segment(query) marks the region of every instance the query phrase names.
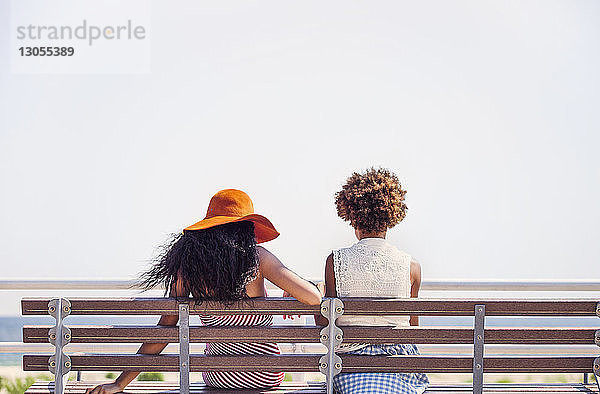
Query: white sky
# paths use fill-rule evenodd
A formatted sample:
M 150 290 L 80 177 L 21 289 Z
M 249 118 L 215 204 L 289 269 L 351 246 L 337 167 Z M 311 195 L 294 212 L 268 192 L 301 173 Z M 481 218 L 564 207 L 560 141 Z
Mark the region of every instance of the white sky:
M 389 240 L 422 262 L 424 278 L 599 278 L 600 222 L 600 115 L 600 3 L 596 1 L 251 1 L 205 2 L 188 0 L 151 3 L 151 73 L 146 75 L 16 75 L 10 73 L 7 38 L 2 36 L 0 64 L 0 258 L 3 277 L 95 277 L 136 276 L 168 235 L 202 218 L 211 195 L 223 188 L 239 188 L 251 194 L 257 211 L 270 218 L 283 235 L 265 246 L 301 275 L 320 276 L 328 252 L 354 242 L 352 229 L 336 216 L 332 197 L 352 171 L 379 164 L 395 171 L 407 189 L 408 218 L 389 233 Z M 8 0 L 0 0 L 0 27 L 8 26 Z

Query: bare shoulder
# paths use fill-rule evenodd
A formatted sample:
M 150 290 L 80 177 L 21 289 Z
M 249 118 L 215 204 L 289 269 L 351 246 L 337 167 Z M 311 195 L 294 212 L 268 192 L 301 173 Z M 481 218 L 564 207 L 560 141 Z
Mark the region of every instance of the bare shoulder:
M 281 269 L 283 267 L 283 263 L 282 263 L 277 256 L 276 256 L 271 252 L 265 248 L 261 246 L 257 246 L 257 251 L 259 263 L 259 269 L 264 275 L 267 270 Z
M 274 256 L 269 250 L 262 246 L 258 246 L 258 244 L 256 247 L 259 258 L 261 260 L 272 258 L 276 257 Z

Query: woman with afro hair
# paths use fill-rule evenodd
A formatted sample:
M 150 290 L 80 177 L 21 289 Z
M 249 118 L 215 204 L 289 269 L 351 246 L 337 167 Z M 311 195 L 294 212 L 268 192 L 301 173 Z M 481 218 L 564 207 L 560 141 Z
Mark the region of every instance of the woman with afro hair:
M 336 193 L 335 200 L 338 216 L 349 223 L 353 227 L 358 242 L 349 247 L 333 251 L 326 259 L 325 270 L 326 297 L 362 297 L 401 298 L 418 297 L 421 280 L 420 264 L 407 254 L 386 241 L 387 231 L 405 218 L 407 208 L 404 202 L 406 191 L 402 189 L 398 178 L 388 170 L 371 168 L 362 173 L 354 173 L 347 180 L 340 191 Z M 423 393 L 429 384 L 427 376 L 421 373 L 340 373 L 334 377 L 334 388 L 339 394 L 372 393 Z M 388 344 L 379 345 L 359 343 L 341 345 L 338 350 L 341 353 L 360 355 L 414 355 L 419 354 L 416 346 L 412 344 Z M 382 326 L 405 327 L 411 325 L 418 325 L 418 316 L 354 316 L 343 314 L 336 322 L 341 326 Z M 326 323 L 322 319 L 315 317 L 319 324 Z
M 279 259 L 265 248 L 256 245 L 276 238 L 279 234 L 267 218 L 255 213 L 250 197 L 240 190 L 225 189 L 212 196 L 204 219 L 186 228 L 169 242 L 149 270 L 142 275 L 141 283 L 144 288 L 149 289 L 162 284 L 170 297 L 193 297 L 197 303 L 208 300 L 231 304 L 237 301 L 266 296 L 265 278 L 301 302 L 312 305 L 319 305 L 322 295 L 316 286 L 298 276 L 283 265 Z M 204 381 L 209 386 L 226 389 L 254 389 L 278 386 L 284 378 L 283 372 L 235 372 L 207 372 L 203 374 Z M 274 343 L 208 343 L 204 353 L 211 355 L 244 354 L 280 354 L 279 346 Z M 272 324 L 272 315 L 199 315 L 204 326 L 267 326 Z M 140 372 L 125 371 L 113 382 L 88 389 L 86 393 L 101 394 L 121 392 Z M 144 343 L 139 350 L 139 354 L 158 354 L 166 347 L 167 343 Z M 158 325 L 175 326 L 178 320 L 178 315 L 164 315 L 159 320 Z

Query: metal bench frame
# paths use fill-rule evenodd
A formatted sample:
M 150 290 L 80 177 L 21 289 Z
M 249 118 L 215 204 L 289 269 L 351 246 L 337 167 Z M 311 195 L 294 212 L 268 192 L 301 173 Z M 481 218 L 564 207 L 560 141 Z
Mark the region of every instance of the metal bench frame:
M 438 309 L 442 300 L 400 300 L 346 299 L 346 305 L 350 306 L 351 314 L 390 314 L 451 315 L 474 315 L 472 372 L 473 376 L 473 392 L 478 394 L 483 392 L 483 378 L 486 365 L 484 360 L 486 303 L 491 315 L 547 315 L 574 316 L 593 315 L 594 311 L 590 311 L 590 301 L 572 300 L 560 300 L 567 305 L 561 313 L 551 310 L 550 300 L 542 301 L 495 300 L 488 301 L 446 300 L 454 306 L 444 310 Z M 55 348 L 54 355 L 48 358 L 48 370 L 55 375 L 54 389 L 56 393 L 64 394 L 65 380 L 72 367 L 72 359 L 64 353 L 64 347 L 71 342 L 72 334 L 71 329 L 64 325 L 64 319 L 72 313 L 72 302 L 64 298 L 48 300 L 23 300 L 23 314 L 43 314 L 40 305 L 47 301 L 47 313 L 55 319 L 55 325 L 47 332 L 48 340 Z M 327 347 L 327 353 L 318 359 L 318 370 L 325 375 L 327 394 L 333 394 L 333 378 L 344 369 L 344 359 L 352 361 L 352 356 L 340 357 L 334 349 L 344 341 L 344 328 L 336 326 L 336 319 L 345 313 L 344 299 L 326 297 L 321 304 L 319 311 L 328 321 L 328 325 L 320 329 L 320 342 Z M 192 300 L 186 299 L 176 301 L 179 318 L 178 339 L 179 344 L 178 367 L 180 379 L 180 393 L 189 394 L 191 364 L 190 363 L 190 329 L 189 322 L 190 308 L 196 313 L 200 311 L 191 305 Z M 139 308 L 134 305 L 129 309 L 119 308 L 110 309 L 110 299 L 96 302 L 101 306 L 97 311 L 92 308 L 78 310 L 79 314 L 152 314 L 173 313 L 171 306 L 167 306 L 159 300 L 137 299 Z M 294 309 L 284 306 L 292 300 L 277 300 L 272 306 L 262 303 L 270 314 L 291 313 L 314 314 L 316 307 L 304 306 L 300 308 L 297 302 Z M 264 313 L 264 310 L 255 311 L 244 307 L 233 310 L 208 304 L 209 313 Z M 593 359 L 593 371 L 597 385 L 600 374 L 600 356 Z M 490 372 L 502 367 L 501 360 L 489 360 Z M 502 329 L 491 329 L 489 333 L 495 333 L 497 337 L 493 343 L 499 343 Z M 24 340 L 30 339 L 33 328 L 24 328 Z M 593 341 L 600 347 L 600 330 L 596 330 Z M 569 343 L 577 343 L 577 331 L 569 335 Z M 347 366 L 348 372 L 355 372 L 358 367 L 351 362 Z M 392 370 L 399 365 L 381 365 L 374 367 Z M 595 306 L 595 316 L 600 317 L 600 301 Z M 537 339 L 531 336 L 530 343 L 542 343 L 543 338 Z M 345 327 L 348 334 L 357 328 Z M 581 342 L 589 343 L 586 336 L 580 338 Z M 580 366 L 572 366 L 573 370 L 582 370 Z M 359 305 L 371 302 L 369 308 Z M 565 329 L 557 338 L 571 330 Z M 154 303 L 156 308 L 147 308 Z M 469 307 L 473 307 L 472 312 L 468 312 Z M 166 341 L 163 337 L 156 341 Z M 399 364 L 398 360 L 391 364 Z M 581 360 L 574 360 L 579 364 Z M 522 343 L 528 343 L 526 339 Z

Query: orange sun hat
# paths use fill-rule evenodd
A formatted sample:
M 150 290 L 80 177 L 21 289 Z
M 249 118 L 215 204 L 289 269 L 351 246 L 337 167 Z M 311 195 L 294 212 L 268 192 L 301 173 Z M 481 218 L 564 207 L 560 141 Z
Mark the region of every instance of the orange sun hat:
M 266 217 L 254 213 L 254 207 L 251 199 L 245 192 L 234 189 L 226 189 L 218 192 L 211 198 L 206 215 L 204 219 L 184 229 L 183 231 L 207 229 L 216 226 L 234 222 L 246 221 L 250 221 L 254 223 L 256 243 L 263 243 L 275 239 L 280 235 L 271 222 Z

